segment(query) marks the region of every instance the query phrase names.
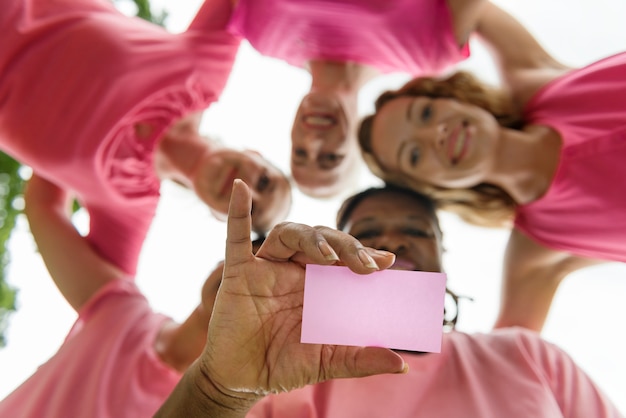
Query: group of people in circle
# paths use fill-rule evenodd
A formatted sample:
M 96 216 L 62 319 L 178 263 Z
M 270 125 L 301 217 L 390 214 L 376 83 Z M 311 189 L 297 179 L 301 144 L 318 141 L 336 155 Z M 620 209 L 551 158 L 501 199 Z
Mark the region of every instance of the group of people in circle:
M 512 416 L 617 417 L 622 413 L 566 353 L 539 336 L 561 280 L 577 269 L 609 261 L 626 262 L 626 194 L 620 181 L 626 147 L 626 54 L 615 54 L 581 68 L 571 68 L 551 56 L 523 25 L 497 5 L 485 0 L 205 0 L 186 31 L 175 35 L 155 25 L 123 15 L 107 0 L 8 0 L 0 14 L 0 149 L 34 170 L 25 194 L 25 211 L 32 234 L 52 279 L 79 317 L 57 353 L 0 403 L 0 416 L 39 417 L 205 416 L 218 417 L 490 417 Z M 303 344 L 299 343 L 305 264 L 344 265 L 363 275 L 388 268 L 442 272 L 442 232 L 437 211 L 450 211 L 472 224 L 509 228 L 499 313 L 492 333 L 444 332 L 441 354 L 399 352 L 383 348 Z M 139 256 L 157 208 L 164 179 L 192 190 L 217 218 L 227 222 L 225 259 L 206 279 L 197 308 L 181 324 L 154 312 L 134 282 Z M 311 74 L 311 87 L 296 112 L 291 131 L 290 178 L 256 151 L 236 149 L 200 133 L 202 113 L 221 97 L 243 39 L 264 56 L 280 59 Z M 336 225 L 312 227 L 289 222 L 293 185 L 308 196 L 322 199 L 335 196 L 352 184 L 362 161 L 385 185 L 352 194 L 339 209 Z M 454 67 L 470 55 L 469 38 L 475 36 L 488 47 L 502 82 L 496 87 Z M 357 108 L 359 91 L 378 75 L 396 72 L 409 73 L 414 79 L 376 99 L 374 113 L 363 117 Z M 76 199 L 89 215 L 89 232 L 83 236 L 73 227 L 70 208 Z M 445 318 L 447 327 L 453 328 L 457 317 Z

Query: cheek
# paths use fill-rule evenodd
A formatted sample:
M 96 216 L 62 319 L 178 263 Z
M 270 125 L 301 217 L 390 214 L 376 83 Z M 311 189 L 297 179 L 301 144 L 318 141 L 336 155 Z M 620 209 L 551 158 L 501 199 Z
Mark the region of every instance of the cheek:
M 293 127 L 291 133 L 291 142 L 293 146 L 301 146 L 303 143 L 304 136 L 304 132 L 299 125 L 299 124 L 295 123 Z
M 425 265 L 428 271 L 437 272 L 441 272 L 442 265 L 438 248 L 435 246 L 430 246 L 426 252 L 426 256 L 427 262 Z
M 440 183 L 449 179 L 452 173 L 449 167 L 444 167 L 437 158 L 430 154 L 424 157 L 418 164 L 419 167 L 412 172 L 412 177 L 416 180 L 423 182 L 423 183 L 441 186 Z
M 397 140 L 391 139 L 384 144 L 380 138 L 383 136 L 376 135 L 372 135 L 370 145 L 370 152 L 374 157 L 377 160 L 382 164 L 380 165 L 387 167 L 387 169 L 394 170 L 396 169 L 397 162 L 392 158 L 395 153 L 397 156 L 398 148 Z

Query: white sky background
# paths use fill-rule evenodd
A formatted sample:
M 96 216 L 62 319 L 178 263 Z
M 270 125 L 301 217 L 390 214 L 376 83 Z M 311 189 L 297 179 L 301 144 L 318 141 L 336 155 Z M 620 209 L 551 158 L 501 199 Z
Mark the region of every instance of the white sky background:
M 626 412 L 626 328 L 623 323 L 626 292 L 626 264 L 608 264 L 574 273 L 560 287 L 543 333 L 544 338 L 557 344 L 570 354 L 622 410 Z M 223 256 L 225 225 L 214 220 L 207 209 L 189 192 L 169 183 L 163 183 L 162 201 L 142 253 L 137 280 L 156 310 L 182 321 L 199 302 L 200 288 L 207 274 Z M 308 88 L 310 78 L 306 72 L 269 58 L 263 58 L 244 43 L 226 89 L 219 103 L 213 105 L 204 118 L 203 131 L 235 147 L 257 149 L 284 170 L 288 171 L 290 128 L 297 104 Z M 30 375 L 57 350 L 75 318 L 75 314 L 54 286 L 36 252 L 26 223 L 22 218 L 12 242 L 12 259 L 9 281 L 20 289 L 18 312 L 12 316 L 8 336 L 9 346 L 0 351 L 0 399 L 6 395 Z M 626 48 L 626 2 L 619 0 L 523 0 L 495 0 L 524 23 L 552 54 L 567 64 L 579 66 Z M 459 329 L 466 332 L 488 331 L 497 313 L 501 264 L 507 231 L 471 227 L 446 214 L 441 217 L 446 250 L 444 262 L 449 278 L 448 286 L 459 294 L 473 296 L 475 302 L 462 301 Z M 316 201 L 295 192 L 294 203 L 289 220 L 311 224 L 334 225 L 335 213 L 342 199 Z M 201 0 L 177 2 L 151 0 L 154 6 L 164 6 L 170 14 L 168 26 L 173 32 L 184 29 Z M 406 76 L 383 76 L 366 86 L 361 97 L 361 113 L 371 112 L 373 99 L 384 89 L 398 87 Z M 497 82 L 493 64 L 478 43 L 472 40 L 472 57 L 461 66 L 472 70 L 488 81 Z M 379 184 L 375 178 L 363 171 L 361 186 Z

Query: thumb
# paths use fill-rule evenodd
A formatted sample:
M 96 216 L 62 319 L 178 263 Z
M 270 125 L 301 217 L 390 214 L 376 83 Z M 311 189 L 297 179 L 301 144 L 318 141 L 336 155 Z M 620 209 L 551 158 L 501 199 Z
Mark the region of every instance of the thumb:
M 382 374 L 399 374 L 408 372 L 408 365 L 399 354 L 389 349 L 380 347 L 350 347 L 356 350 L 351 360 L 347 361 L 341 361 L 336 364 L 331 363 L 325 375 L 325 379 L 360 377 Z
M 227 232 L 225 262 L 225 266 L 230 266 L 248 261 L 252 256 L 252 244 L 250 239 L 251 229 L 251 195 L 248 186 L 240 179 L 235 179 L 233 186 L 230 200 L 228 217 L 227 222 Z

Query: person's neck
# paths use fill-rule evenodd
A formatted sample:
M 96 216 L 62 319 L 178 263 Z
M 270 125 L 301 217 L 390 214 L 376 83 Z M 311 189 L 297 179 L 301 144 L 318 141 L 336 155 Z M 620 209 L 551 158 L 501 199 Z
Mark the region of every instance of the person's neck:
M 372 67 L 352 62 L 339 62 L 323 60 L 312 60 L 307 63 L 307 68 L 310 73 L 312 78 L 311 87 L 311 91 L 335 91 L 356 94 L 363 85 L 380 73 Z
M 314 60 L 308 62 L 308 69 L 312 75 L 310 93 L 317 94 L 334 98 L 341 106 L 346 116 L 349 130 L 358 118 L 358 94 L 361 87 L 378 74 L 378 71 L 371 67 L 351 62 L 338 62 L 330 61 Z
M 501 130 L 500 148 L 494 162 L 493 170 L 486 182 L 499 186 L 505 190 L 518 204 L 528 204 L 542 197 L 548 190 L 556 172 L 560 158 L 561 142 L 560 138 L 556 132 L 545 126 L 532 125 L 521 131 L 506 129 Z
M 162 138 L 157 147 L 155 158 L 155 169 L 159 178 L 172 180 L 188 188 L 193 188 L 192 183 L 192 175 L 195 171 L 199 163 L 206 154 L 221 146 L 207 138 L 201 137 L 197 132 L 179 131 L 170 131 Z

